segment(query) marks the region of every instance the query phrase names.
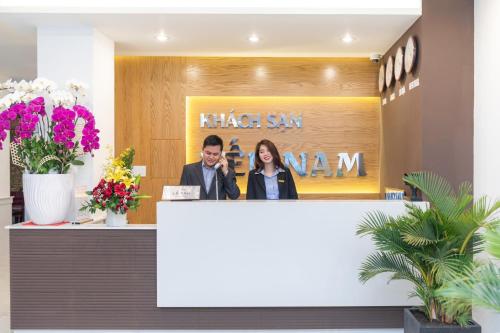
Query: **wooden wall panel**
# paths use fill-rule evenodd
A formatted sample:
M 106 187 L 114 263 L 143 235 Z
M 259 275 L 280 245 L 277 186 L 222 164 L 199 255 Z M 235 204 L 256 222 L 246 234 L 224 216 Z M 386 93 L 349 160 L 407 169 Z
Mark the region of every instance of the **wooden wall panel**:
M 151 108 L 149 110 L 151 114 L 151 133 L 153 139 L 184 139 L 184 113 L 179 111 L 185 109 L 185 78 L 186 74 L 185 65 L 186 59 L 181 57 L 146 57 L 144 61 L 151 67 L 151 74 L 150 90 L 153 92 Z
M 127 214 L 127 218 L 130 223 L 140 223 L 138 224 L 147 223 L 153 223 L 156 219 L 155 210 L 156 212 L 156 202 L 154 196 L 151 198 L 145 199 L 141 201 L 140 206 L 137 211 L 129 211 Z M 151 177 L 143 177 L 141 180 L 141 187 L 139 193 L 142 195 L 152 195 L 153 191 L 153 182 Z
M 127 147 L 132 146 L 136 149 L 135 159 L 134 163 L 138 165 L 150 165 L 151 130 L 146 130 L 151 122 L 151 110 L 153 106 L 151 102 L 155 92 L 150 89 L 151 73 L 153 68 L 150 64 L 142 62 L 141 58 L 137 57 L 132 57 L 128 59 L 127 66 L 122 66 L 116 65 L 115 78 L 115 87 L 117 93 L 115 100 L 115 152 L 119 153 Z
M 154 178 L 175 178 L 180 179 L 182 168 L 185 163 L 185 140 L 151 140 L 151 149 L 152 153 L 151 158 L 151 176 Z
M 350 96 L 379 96 L 376 86 L 377 66 L 366 59 L 354 58 L 188 58 L 186 95 L 199 96 L 211 95 L 220 96 Z
M 147 176 L 143 180 L 149 183 L 144 187 L 144 191 L 151 187 L 152 203 L 144 203 L 130 221 L 134 223 L 154 223 L 155 200 L 161 196 L 161 187 L 167 183 L 176 185 L 180 177 L 182 163 L 185 158 L 184 146 L 179 146 L 180 141 L 185 140 L 185 110 L 186 96 L 332 96 L 355 97 L 378 97 L 377 82 L 378 66 L 363 58 L 238 58 L 202 57 L 119 57 L 115 60 L 115 94 L 116 130 L 115 139 L 117 152 L 133 144 L 138 154 L 134 164 L 147 166 Z M 172 152 L 182 150 L 173 162 L 164 152 Z M 323 196 L 308 195 L 303 198 L 338 198 L 339 195 Z M 331 160 L 332 168 L 335 163 Z

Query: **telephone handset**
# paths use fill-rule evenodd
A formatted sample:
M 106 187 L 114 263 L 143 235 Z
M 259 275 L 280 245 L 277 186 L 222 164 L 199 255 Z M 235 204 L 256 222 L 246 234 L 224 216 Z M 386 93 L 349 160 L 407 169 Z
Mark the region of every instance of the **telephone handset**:
M 214 169 L 216 170 L 220 168 L 221 167 L 221 163 L 219 162 L 215 164 Z M 226 155 L 224 151 L 223 151 L 221 155 L 221 157 L 225 158 L 225 154 Z
M 220 168 L 221 167 L 221 163 L 219 162 L 218 162 L 214 165 L 214 169 L 216 170 Z M 224 157 L 225 159 L 226 153 L 223 151 L 222 150 L 221 157 Z M 200 152 L 200 155 L 203 160 L 204 154 L 203 156 L 203 152 Z

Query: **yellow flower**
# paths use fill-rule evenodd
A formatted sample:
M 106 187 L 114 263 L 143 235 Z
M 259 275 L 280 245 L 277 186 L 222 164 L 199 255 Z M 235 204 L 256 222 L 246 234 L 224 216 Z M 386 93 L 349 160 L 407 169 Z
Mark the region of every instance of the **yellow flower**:
M 127 189 L 133 184 L 138 184 L 141 177 L 137 177 L 132 174 L 132 170 L 130 169 L 128 164 L 132 164 L 134 150 L 132 148 L 128 148 L 118 156 L 119 157 L 114 158 L 110 155 L 104 169 L 104 179 L 107 181 L 112 181 L 116 183 L 122 183 L 126 185 Z
M 132 180 L 129 178 L 125 178 L 124 180 L 123 178 L 123 183 L 125 184 L 127 189 L 129 188 L 132 183 Z

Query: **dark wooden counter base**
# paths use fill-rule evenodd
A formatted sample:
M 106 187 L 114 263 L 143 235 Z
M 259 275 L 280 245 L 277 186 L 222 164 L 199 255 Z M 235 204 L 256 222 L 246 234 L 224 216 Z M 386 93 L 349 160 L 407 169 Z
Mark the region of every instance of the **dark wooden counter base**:
M 401 328 L 403 323 L 403 310 L 399 307 L 343 307 L 269 308 L 156 308 L 156 230 L 10 230 L 11 300 L 11 329 L 228 329 L 337 329 L 360 328 Z

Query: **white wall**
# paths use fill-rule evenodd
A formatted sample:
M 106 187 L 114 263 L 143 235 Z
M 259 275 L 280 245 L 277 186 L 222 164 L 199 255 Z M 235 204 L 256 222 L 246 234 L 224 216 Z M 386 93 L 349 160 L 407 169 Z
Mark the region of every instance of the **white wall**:
M 498 64 L 498 54 L 500 54 L 500 21 L 498 17 L 500 13 L 500 0 L 475 0 L 475 7 L 475 89 L 474 132 L 474 192 L 476 197 L 483 195 L 496 199 L 500 199 L 500 154 L 499 150 L 500 136 L 500 100 L 497 93 L 500 74 L 500 68 Z M 483 333 L 500 333 L 500 314 L 475 308 L 474 317 L 483 327 Z
M 93 97 L 93 109 L 96 119 L 96 123 L 100 131 L 101 149 L 95 152 L 93 160 L 93 174 L 95 183 L 102 172 L 102 166 L 108 156 L 108 152 L 105 145 L 109 145 L 114 149 L 114 136 L 115 132 L 114 123 L 114 98 L 115 94 L 114 87 L 114 42 L 99 32 L 94 29 L 93 48 L 93 68 L 91 85 L 94 92 Z
M 106 145 L 114 147 L 114 42 L 96 30 L 90 27 L 58 28 L 38 27 L 37 36 L 38 76 L 53 80 L 62 88 L 68 80 L 73 79 L 84 82 L 89 85 L 88 97 L 82 103 L 87 105 L 94 114 L 96 119 L 96 127 L 100 130 L 101 150 L 95 152 L 95 158 L 85 157 L 85 166 L 76 168 L 75 184 L 77 188 L 89 189 L 95 185 L 101 174 L 102 164 L 107 156 Z
M 0 151 L 0 332 L 4 332 L 8 330 L 9 326 L 9 309 L 10 305 L 9 280 L 9 247 L 8 232 L 4 227 L 7 225 L 11 224 L 12 216 L 12 202 L 10 198 L 10 164 L 9 160 L 10 156 L 8 143 L 10 139 L 7 137 L 4 149 Z
M 9 249 L 8 232 L 4 227 L 9 224 L 11 224 L 12 214 L 12 208 L 10 196 L 10 169 L 9 136 L 8 136 L 3 145 L 4 146 L 3 150 L 0 150 L 0 332 L 6 332 L 9 328 L 9 289 Z M 0 76 L 0 83 L 9 78 Z
M 0 198 L 10 197 L 10 161 L 9 144 L 10 137 L 9 139 L 9 135 L 3 144 L 3 150 L 0 150 Z

